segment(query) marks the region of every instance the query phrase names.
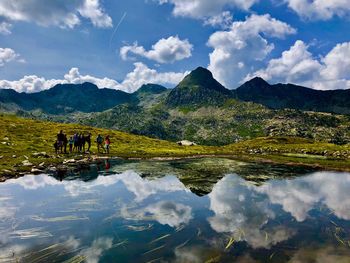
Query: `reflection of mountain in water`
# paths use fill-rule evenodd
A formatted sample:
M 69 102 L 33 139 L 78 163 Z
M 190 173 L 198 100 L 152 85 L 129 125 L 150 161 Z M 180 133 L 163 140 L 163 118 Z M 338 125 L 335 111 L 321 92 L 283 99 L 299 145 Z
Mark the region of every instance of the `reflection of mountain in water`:
M 225 158 L 203 158 L 201 159 L 183 160 L 165 161 L 167 162 L 157 161 L 131 161 L 117 160 L 109 161 L 105 160 L 95 165 L 91 166 L 89 170 L 83 170 L 73 173 L 62 175 L 53 175 L 59 180 L 81 180 L 87 182 L 93 180 L 102 175 L 112 175 L 116 173 L 122 173 L 131 170 L 140 175 L 141 177 L 151 179 L 163 177 L 165 175 L 174 175 L 189 189 L 198 196 L 202 196 L 211 192 L 214 185 L 227 174 L 236 174 L 248 181 L 250 181 L 257 185 L 261 185 L 264 182 L 276 178 L 290 178 L 306 174 L 315 170 L 303 167 L 293 167 L 282 165 L 254 163 L 247 163 Z M 105 167 L 109 167 L 107 171 Z

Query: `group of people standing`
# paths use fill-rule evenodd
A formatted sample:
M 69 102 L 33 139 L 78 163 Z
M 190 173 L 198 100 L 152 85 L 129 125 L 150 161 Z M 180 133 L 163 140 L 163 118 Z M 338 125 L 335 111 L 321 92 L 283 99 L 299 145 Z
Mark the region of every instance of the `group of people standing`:
M 72 136 L 68 138 L 66 134 L 61 130 L 57 135 L 57 139 L 54 144 L 54 148 L 57 155 L 60 150 L 60 153 L 67 153 L 67 149 L 69 146 L 69 153 L 77 152 L 81 153 L 90 152 L 91 144 L 91 138 L 92 134 L 88 132 L 87 136 L 82 133 L 77 133 Z M 97 147 L 99 154 L 101 150 L 109 155 L 110 144 L 111 144 L 110 140 L 109 135 L 108 135 L 104 138 L 99 134 L 96 139 Z M 86 145 L 87 143 L 87 147 L 86 149 Z

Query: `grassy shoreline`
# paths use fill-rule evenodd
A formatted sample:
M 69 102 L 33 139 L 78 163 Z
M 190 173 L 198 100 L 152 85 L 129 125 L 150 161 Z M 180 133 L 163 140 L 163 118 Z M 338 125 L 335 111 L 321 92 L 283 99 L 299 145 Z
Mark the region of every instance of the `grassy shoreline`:
M 106 154 L 96 154 L 97 150 L 95 143 L 92 144 L 91 154 L 62 154 L 56 155 L 52 146 L 58 131 L 63 130 L 70 136 L 76 132 L 93 133 L 93 141 L 98 134 L 110 135 L 112 142 L 110 157 L 145 159 L 161 159 L 212 157 L 224 157 L 253 162 L 270 162 L 282 164 L 311 166 L 321 169 L 328 169 L 346 171 L 350 171 L 350 145 L 341 146 L 325 143 L 318 143 L 305 139 L 289 137 L 267 138 L 260 138 L 220 147 L 204 146 L 196 146 L 184 147 L 171 142 L 140 136 L 133 135 L 113 130 L 102 129 L 76 124 L 64 124 L 19 118 L 11 115 L 0 114 L 0 180 L 18 176 L 24 173 L 30 172 L 34 169 L 41 170 L 61 165 L 72 159 L 76 160 L 72 165 L 88 163 L 100 158 L 106 158 Z

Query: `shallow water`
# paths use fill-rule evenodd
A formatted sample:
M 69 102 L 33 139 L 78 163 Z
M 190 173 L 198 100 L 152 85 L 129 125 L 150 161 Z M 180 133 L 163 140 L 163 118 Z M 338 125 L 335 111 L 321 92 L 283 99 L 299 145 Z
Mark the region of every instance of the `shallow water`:
M 128 162 L 118 161 L 101 163 L 77 174 L 27 176 L 0 184 L 0 262 L 189 262 L 350 262 L 350 174 L 333 172 L 306 170 L 302 168 L 261 164 L 249 164 L 226 159 L 202 159 L 170 162 Z

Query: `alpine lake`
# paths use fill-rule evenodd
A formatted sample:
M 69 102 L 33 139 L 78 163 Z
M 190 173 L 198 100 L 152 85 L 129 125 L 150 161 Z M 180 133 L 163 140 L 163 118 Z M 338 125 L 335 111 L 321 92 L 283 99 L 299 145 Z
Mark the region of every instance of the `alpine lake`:
M 314 170 L 310 168 L 259 163 L 248 163 L 222 158 L 204 158 L 169 161 L 141 161 L 105 160 L 91 166 L 85 170 L 63 174 L 28 175 L 20 178 L 8 180 L 0 184 L 0 262 L 85 262 L 89 263 L 104 262 L 302 262 L 350 262 L 350 173 Z

